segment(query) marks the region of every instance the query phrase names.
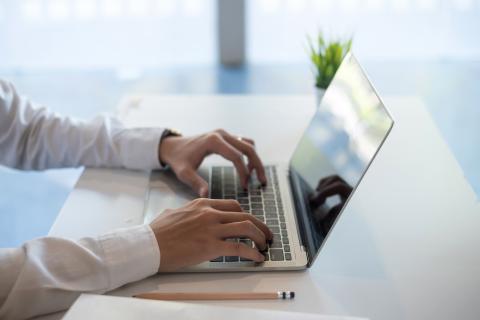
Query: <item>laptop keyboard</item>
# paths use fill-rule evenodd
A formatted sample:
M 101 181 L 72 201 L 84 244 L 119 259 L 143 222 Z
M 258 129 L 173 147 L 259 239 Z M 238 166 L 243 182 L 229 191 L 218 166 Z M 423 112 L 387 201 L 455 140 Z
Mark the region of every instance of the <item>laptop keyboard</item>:
M 240 184 L 236 171 L 233 167 L 224 167 L 216 166 L 212 168 L 211 185 L 211 198 L 216 199 L 236 199 L 244 211 L 252 214 L 267 225 L 273 233 L 273 242 L 268 247 L 265 253 L 266 261 L 287 261 L 292 260 L 292 256 L 290 246 L 286 225 L 283 206 L 281 200 L 276 169 L 274 166 L 265 166 L 267 181 L 267 186 L 263 188 L 253 172 L 249 184 L 248 191 L 245 191 Z M 223 263 L 250 261 L 250 260 L 235 256 L 222 256 L 210 261 L 212 262 Z M 240 242 L 252 247 L 254 246 L 253 242 L 249 239 L 239 238 L 227 239 L 227 241 Z

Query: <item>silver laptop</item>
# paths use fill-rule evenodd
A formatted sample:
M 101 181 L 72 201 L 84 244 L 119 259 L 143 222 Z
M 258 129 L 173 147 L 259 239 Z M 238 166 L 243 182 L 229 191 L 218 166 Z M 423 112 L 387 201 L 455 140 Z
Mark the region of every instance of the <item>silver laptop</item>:
M 310 267 L 320 251 L 332 229 L 393 126 L 393 120 L 353 54 L 348 54 L 344 59 L 294 152 L 289 163 L 266 165 L 267 186 L 263 188 L 254 176 L 250 181 L 248 191 L 243 191 L 233 166 L 214 166 L 209 168 L 208 176 L 210 188 L 210 197 L 217 199 L 237 199 L 245 212 L 249 212 L 267 224 L 274 234 L 273 241 L 265 253 L 266 261 L 262 263 L 257 263 L 235 256 L 223 256 L 180 271 L 185 272 L 296 270 Z M 162 191 L 155 187 L 155 173 L 152 173 L 149 193 L 146 208 L 146 219 L 151 220 L 159 201 L 169 200 L 156 193 Z M 238 241 L 254 247 L 252 240 L 239 238 L 226 241 Z M 177 201 L 179 206 L 187 200 L 180 197 Z M 173 174 L 169 178 L 164 175 L 162 179 L 174 179 Z

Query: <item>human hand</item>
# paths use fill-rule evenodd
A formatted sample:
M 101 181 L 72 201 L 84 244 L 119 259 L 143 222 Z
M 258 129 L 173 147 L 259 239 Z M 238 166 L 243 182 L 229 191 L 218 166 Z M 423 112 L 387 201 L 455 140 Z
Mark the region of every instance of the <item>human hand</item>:
M 236 168 L 242 187 L 247 188 L 249 176 L 254 169 L 261 184 L 266 184 L 266 180 L 264 168 L 262 163 L 254 148 L 254 141 L 247 138 L 239 138 L 232 135 L 221 128 L 212 132 L 192 137 L 183 137 L 173 136 L 165 138 L 161 143 L 159 149 L 159 157 L 160 161 L 169 165 L 176 175 L 178 179 L 191 187 L 202 197 L 208 197 L 208 184 L 196 171 L 206 157 L 211 154 L 218 154 L 231 161 Z M 243 157 L 245 155 L 248 159 L 248 165 L 245 165 Z
M 315 192 L 310 195 L 310 205 L 313 207 L 317 207 L 323 205 L 328 197 L 336 195 L 339 195 L 343 204 L 349 196 L 352 191 L 352 187 L 341 177 L 337 175 L 330 175 L 320 180 L 317 187 Z
M 242 243 L 224 241 L 229 238 L 248 238 L 254 241 L 257 247 L 261 250 L 266 249 L 266 241 L 272 239 L 273 235 L 266 225 L 252 215 L 242 211 L 236 200 L 195 199 L 179 209 L 168 209 L 149 224 L 155 235 L 161 254 L 161 259 L 159 271 L 172 271 L 184 267 L 193 265 L 222 256 L 240 256 L 258 262 L 264 261 L 264 257 L 257 249 L 249 247 Z
M 321 179 L 315 191 L 310 196 L 310 205 L 313 210 L 314 211 L 323 205 L 328 197 L 337 195 L 341 198 L 339 203 L 328 209 L 328 212 L 321 214 L 317 217 L 317 222 L 325 234 L 330 230 L 346 202 L 352 191 L 352 188 L 344 179 L 337 175 L 332 175 Z

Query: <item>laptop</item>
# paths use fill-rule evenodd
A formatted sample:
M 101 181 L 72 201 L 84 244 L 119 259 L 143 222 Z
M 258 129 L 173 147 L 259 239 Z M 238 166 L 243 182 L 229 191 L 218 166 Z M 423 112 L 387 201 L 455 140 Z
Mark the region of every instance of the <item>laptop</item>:
M 248 190 L 243 189 L 233 166 L 212 166 L 208 168 L 208 177 L 210 189 L 210 198 L 219 199 L 236 199 L 244 211 L 250 213 L 267 224 L 274 234 L 274 240 L 265 253 L 267 259 L 262 264 L 235 256 L 223 256 L 179 271 L 184 272 L 255 271 L 286 270 L 306 269 L 312 265 L 349 201 L 392 128 L 394 122 L 354 55 L 350 52 L 344 58 L 309 124 L 288 163 L 269 164 L 265 166 L 268 186 L 262 187 L 254 175 L 250 180 Z M 154 193 L 155 188 L 150 188 L 146 206 L 147 216 L 151 215 L 156 202 L 168 200 Z M 255 246 L 251 240 L 239 238 L 226 241 L 242 242 L 249 246 Z M 154 184 L 155 179 L 152 175 L 150 185 Z

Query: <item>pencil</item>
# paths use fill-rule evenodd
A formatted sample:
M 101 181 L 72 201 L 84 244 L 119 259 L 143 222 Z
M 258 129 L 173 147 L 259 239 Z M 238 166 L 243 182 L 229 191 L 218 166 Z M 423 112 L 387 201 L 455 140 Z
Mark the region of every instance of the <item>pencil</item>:
M 150 292 L 142 293 L 132 296 L 138 298 L 156 300 L 168 300 L 172 301 L 179 300 L 261 300 L 265 299 L 276 300 L 287 300 L 294 299 L 296 293 L 292 291 L 280 291 L 276 292 L 178 292 L 172 293 Z

